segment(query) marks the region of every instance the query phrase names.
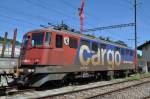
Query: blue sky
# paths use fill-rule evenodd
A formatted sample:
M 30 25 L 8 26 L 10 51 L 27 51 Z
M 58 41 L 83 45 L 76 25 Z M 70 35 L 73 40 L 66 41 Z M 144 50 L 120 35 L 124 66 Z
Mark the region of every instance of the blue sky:
M 40 24 L 47 25 L 48 21 L 49 22 L 53 24 L 57 24 L 61 23 L 62 20 L 68 25 L 77 30 L 81 29 L 80 28 L 80 24 L 78 8 L 80 7 L 80 0 L 0 0 L 0 36 L 4 36 L 5 31 L 9 32 L 9 38 L 12 38 L 14 28 L 18 28 L 18 31 L 17 40 L 21 41 L 23 34 L 31 30 L 38 28 L 40 28 Z M 134 22 L 134 14 L 133 1 L 135 0 L 85 0 L 85 14 L 84 27 L 85 29 L 90 28 L 105 26 L 108 26 L 118 24 L 122 24 Z M 150 9 L 150 0 L 137 0 L 138 2 L 137 15 L 137 19 L 138 45 L 143 44 L 146 40 L 150 40 L 150 32 L 149 34 L 150 28 L 149 29 L 150 23 L 150 14 L 148 10 Z M 88 33 L 94 35 L 98 37 L 100 36 L 109 37 L 113 40 L 121 40 L 125 42 L 134 49 L 134 41 L 132 40 L 127 40 L 129 39 L 133 39 L 134 37 L 134 28 L 132 27 L 125 27 L 127 28 L 122 28 L 107 30 L 92 32 Z

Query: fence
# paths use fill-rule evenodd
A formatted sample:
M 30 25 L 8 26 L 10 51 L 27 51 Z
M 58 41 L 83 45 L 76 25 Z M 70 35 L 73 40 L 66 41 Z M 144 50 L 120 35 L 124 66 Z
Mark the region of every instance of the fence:
M 10 44 L 6 44 L 6 48 L 4 52 L 4 57 L 11 57 L 12 45 Z M 15 58 L 19 57 L 20 54 L 20 50 L 21 46 L 20 45 L 16 45 L 15 48 L 14 57 L 17 57 Z M 2 44 L 0 44 L 0 57 L 2 53 Z

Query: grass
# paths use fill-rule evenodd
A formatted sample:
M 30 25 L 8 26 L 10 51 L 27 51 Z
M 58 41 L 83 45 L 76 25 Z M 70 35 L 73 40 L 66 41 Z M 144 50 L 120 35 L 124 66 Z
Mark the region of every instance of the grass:
M 150 77 L 150 73 L 142 73 L 144 74 L 136 73 L 138 74 L 134 74 L 129 77 L 127 77 L 122 80 L 121 81 L 126 81 L 139 80 L 145 77 Z M 119 81 L 116 79 L 112 79 L 112 81 L 115 81 L 120 82 L 120 80 Z
M 137 73 L 137 74 L 132 75 L 129 77 L 125 78 L 125 81 L 134 80 L 140 80 L 141 78 L 150 76 L 150 73 L 145 73 L 141 74 Z

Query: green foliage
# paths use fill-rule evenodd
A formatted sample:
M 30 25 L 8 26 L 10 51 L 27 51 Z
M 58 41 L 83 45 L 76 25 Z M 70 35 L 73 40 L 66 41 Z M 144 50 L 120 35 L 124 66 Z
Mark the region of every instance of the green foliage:
M 7 39 L 7 42 L 5 43 L 10 44 L 12 43 L 12 39 Z M 4 39 L 3 37 L 0 37 L 0 43 L 3 43 Z M 22 44 L 18 41 L 16 41 L 16 45 L 20 45 Z
M 130 77 L 128 77 L 124 80 L 128 81 L 133 80 L 139 80 L 140 78 L 140 74 L 137 74 L 133 75 Z
M 112 79 L 112 81 L 118 82 L 127 81 L 139 80 L 145 77 L 150 77 L 150 73 L 145 73 L 141 74 L 137 73 L 137 74 L 132 75 L 129 77 L 124 78 L 126 79 L 120 80 L 116 79 Z
M 138 74 L 140 73 L 136 74 L 135 74 L 130 77 L 128 77 L 124 80 L 130 81 L 131 80 L 139 80 L 144 77 L 149 77 L 150 75 L 150 73 Z

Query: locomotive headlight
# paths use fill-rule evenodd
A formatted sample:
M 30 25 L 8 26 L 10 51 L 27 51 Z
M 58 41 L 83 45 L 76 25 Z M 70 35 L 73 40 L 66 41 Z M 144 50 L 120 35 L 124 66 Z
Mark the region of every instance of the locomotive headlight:
M 39 59 L 35 59 L 34 62 L 34 64 L 37 64 L 41 61 Z
M 34 72 L 36 70 L 33 69 L 30 71 Z
M 28 69 L 28 72 L 31 72 L 31 69 Z
M 34 72 L 34 69 L 28 69 L 28 72 Z
M 32 61 L 28 59 L 24 59 L 25 60 L 21 60 L 23 61 L 21 62 L 28 63 Z

